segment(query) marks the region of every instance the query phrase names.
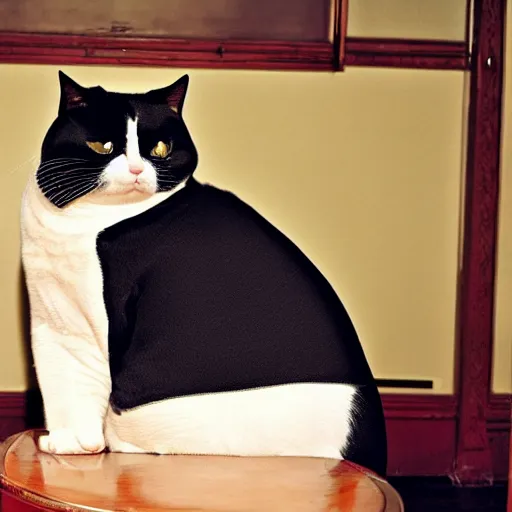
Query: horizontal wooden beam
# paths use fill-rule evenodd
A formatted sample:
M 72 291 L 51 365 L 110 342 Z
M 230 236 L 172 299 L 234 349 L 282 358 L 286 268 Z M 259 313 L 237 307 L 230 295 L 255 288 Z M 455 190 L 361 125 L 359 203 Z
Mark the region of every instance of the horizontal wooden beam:
M 431 69 L 458 70 L 465 70 L 469 68 L 469 55 L 466 42 L 404 39 L 354 38 L 347 38 L 345 66 L 360 66 Z
M 248 41 L 222 41 L 180 40 L 161 38 L 104 37 L 72 35 L 53 35 L 0 33 L 0 62 L 38 63 L 63 65 L 78 64 L 154 66 L 196 68 L 313 70 L 324 71 L 331 70 L 333 66 L 333 50 L 331 43 L 294 43 L 267 41 L 258 42 Z
M 50 34 L 25 34 L 0 32 L 0 62 L 53 64 L 60 65 L 82 64 L 109 65 L 157 66 L 189 68 L 294 70 L 333 71 L 340 68 L 339 58 L 348 66 L 372 66 L 462 70 L 468 68 L 468 55 L 466 44 L 461 42 L 363 38 L 346 38 L 344 46 L 344 54 L 341 58 L 336 45 L 326 42 L 226 41 L 179 40 L 164 38 L 140 38 L 116 36 L 93 36 Z

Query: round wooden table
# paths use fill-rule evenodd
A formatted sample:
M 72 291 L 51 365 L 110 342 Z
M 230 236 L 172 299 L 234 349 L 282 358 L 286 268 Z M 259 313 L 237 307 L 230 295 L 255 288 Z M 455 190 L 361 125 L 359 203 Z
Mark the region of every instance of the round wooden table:
M 345 461 L 315 458 L 270 457 L 256 458 L 204 456 L 163 456 L 144 454 L 103 453 L 96 455 L 57 456 L 39 452 L 36 439 L 45 431 L 26 431 L 8 438 L 0 447 L 0 482 L 3 512 L 56 511 L 91 511 L 284 512 L 367 512 L 402 511 L 403 507 L 400 497 L 388 483 L 360 467 Z

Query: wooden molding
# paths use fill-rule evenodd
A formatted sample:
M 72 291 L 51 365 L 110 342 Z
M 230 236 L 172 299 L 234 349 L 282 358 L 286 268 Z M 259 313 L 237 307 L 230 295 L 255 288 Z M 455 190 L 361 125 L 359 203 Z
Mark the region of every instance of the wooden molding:
M 73 35 L 57 35 L 0 33 L 0 62 L 69 65 L 73 64 L 157 66 L 188 68 L 293 70 L 331 71 L 342 70 L 344 66 L 368 66 L 435 69 L 468 69 L 468 54 L 465 42 L 362 38 L 345 38 L 346 28 L 346 19 L 343 15 L 346 0 L 337 0 L 340 4 L 334 43 L 289 43 L 270 41 L 222 41 L 178 40 L 163 38 L 101 37 Z
M 246 41 L 224 41 L 178 40 L 162 38 L 103 37 L 72 35 L 49 35 L 0 33 L 0 62 L 59 64 L 60 65 L 81 64 L 155 66 L 190 68 L 219 68 L 305 70 L 333 70 L 333 46 L 329 43 L 291 43 L 267 41 L 258 42 Z
M 442 395 L 391 394 L 381 394 L 386 420 L 395 419 L 421 419 L 430 420 L 445 419 L 454 420 L 456 416 L 457 401 L 455 395 Z
M 346 66 L 367 66 L 378 67 L 464 70 L 469 68 L 469 56 L 466 42 L 405 39 L 352 38 L 346 38 Z
M 456 371 L 459 400 L 458 419 L 458 437 L 454 476 L 456 482 L 462 484 L 492 484 L 493 470 L 491 447 L 488 438 L 486 413 L 489 409 L 493 343 L 495 272 L 500 172 L 500 150 L 501 130 L 505 1 L 501 0 L 483 0 L 474 4 L 474 24 L 467 151 L 463 252 L 458 299 L 459 303 L 457 361 L 459 366 Z
M 453 395 L 432 395 L 382 394 L 387 429 L 389 457 L 388 476 L 436 476 L 452 474 L 456 443 L 457 398 Z M 42 427 L 40 397 L 34 392 L 0 393 L 0 441 L 11 435 L 26 429 Z M 510 395 L 496 395 L 490 400 L 487 415 L 487 426 L 492 445 L 496 448 L 493 452 L 496 479 L 506 479 L 508 463 L 507 455 L 508 449 L 508 433 L 510 429 Z
M 512 396 L 509 394 L 492 394 L 489 399 L 486 416 L 487 424 L 487 428 L 491 430 L 507 431 L 510 427 L 512 410 Z

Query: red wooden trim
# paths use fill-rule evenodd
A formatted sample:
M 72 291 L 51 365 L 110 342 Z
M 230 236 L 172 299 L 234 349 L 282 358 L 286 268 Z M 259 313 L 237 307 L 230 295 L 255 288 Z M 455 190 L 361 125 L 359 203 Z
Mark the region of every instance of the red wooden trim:
M 369 66 L 403 68 L 444 69 L 464 70 L 468 68 L 468 51 L 466 42 L 404 39 L 358 38 L 346 38 L 346 66 Z
M 24 392 L 0 392 L 0 419 L 7 417 L 19 417 L 24 415 L 26 404 L 26 397 Z
M 283 69 L 307 70 L 333 70 L 333 46 L 330 42 L 320 43 L 285 42 L 265 41 L 260 42 L 246 41 L 218 41 L 180 40 L 160 38 L 103 37 L 72 35 L 52 35 L 0 33 L 0 62 L 71 64 L 85 64 L 155 66 L 194 68 Z
M 345 65 L 437 69 L 468 69 L 468 54 L 465 42 L 360 38 L 344 38 L 347 9 L 344 5 L 347 0 L 338 0 L 341 4 L 335 42 L 314 43 L 262 41 L 220 41 L 180 40 L 161 38 L 101 37 L 90 36 L 0 33 L 0 62 L 55 64 L 63 65 L 80 64 L 158 66 L 192 68 L 263 69 L 330 71 L 340 69 Z
M 427 420 L 434 419 L 455 419 L 457 408 L 457 398 L 453 395 L 430 395 L 396 394 L 381 394 L 386 419 L 423 419 Z
M 490 430 L 498 430 L 507 431 L 510 429 L 512 416 L 512 395 L 508 394 L 492 394 L 489 399 L 488 404 L 486 417 L 487 423 L 487 428 Z
M 505 0 L 482 0 L 475 3 L 470 97 L 467 170 L 466 175 L 463 257 L 459 292 L 458 349 L 457 389 L 460 398 L 457 447 L 454 476 L 456 482 L 463 484 L 481 484 L 492 483 L 493 475 L 490 444 L 488 439 L 486 415 L 490 393 L 492 360 L 495 272 L 500 164 L 501 113 Z

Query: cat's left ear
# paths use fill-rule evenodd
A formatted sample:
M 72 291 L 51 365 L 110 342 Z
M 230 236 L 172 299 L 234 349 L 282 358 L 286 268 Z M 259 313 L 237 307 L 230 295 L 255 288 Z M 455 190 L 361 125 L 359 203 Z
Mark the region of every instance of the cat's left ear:
M 61 93 L 59 108 L 59 114 L 62 114 L 72 109 L 87 106 L 86 97 L 86 89 L 73 80 L 63 72 L 59 70 L 59 78 Z
M 189 75 L 184 75 L 170 86 L 151 92 L 157 94 L 165 100 L 170 109 L 181 117 L 189 82 Z

